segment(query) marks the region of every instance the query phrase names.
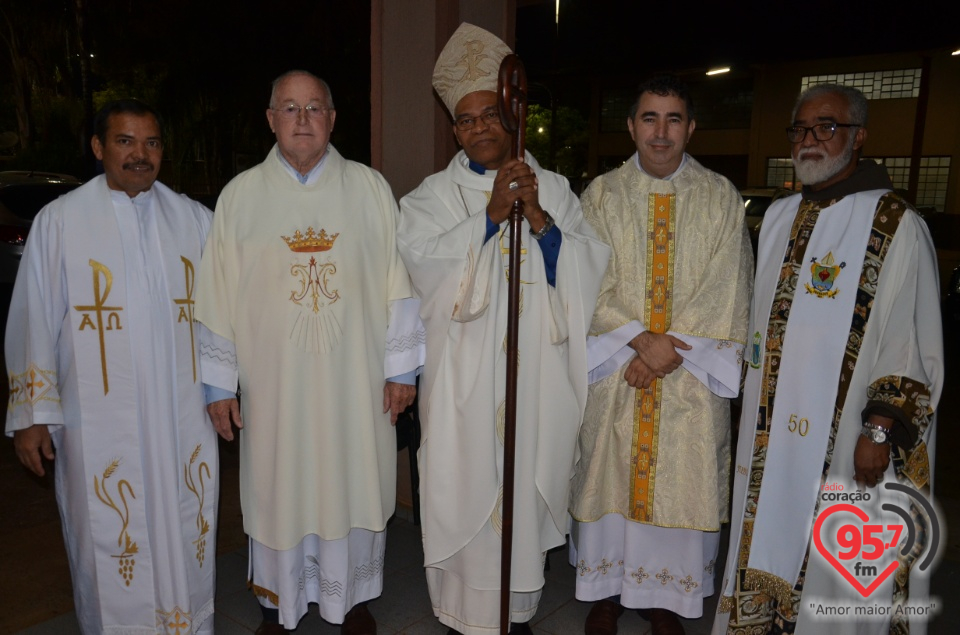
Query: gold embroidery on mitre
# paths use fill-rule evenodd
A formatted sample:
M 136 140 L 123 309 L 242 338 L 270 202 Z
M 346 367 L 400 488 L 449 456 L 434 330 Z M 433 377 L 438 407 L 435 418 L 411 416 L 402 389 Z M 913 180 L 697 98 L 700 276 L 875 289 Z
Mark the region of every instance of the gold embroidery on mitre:
M 187 635 L 192 633 L 192 614 L 183 610 L 176 605 L 171 611 L 167 612 L 158 609 L 156 612 L 157 616 L 156 626 L 159 632 L 169 635 Z
M 132 540 L 128 530 L 130 514 L 127 494 L 131 498 L 136 499 L 134 491 L 128 481 L 124 479 L 117 481 L 116 492 L 121 504 L 116 503 L 107 488 L 107 480 L 113 476 L 120 467 L 121 459 L 117 458 L 110 462 L 102 474 L 102 480 L 98 480 L 95 474 L 94 479 L 95 494 L 100 501 L 117 513 L 121 521 L 121 529 L 118 536 L 117 543 L 121 553 L 110 556 L 118 559 L 119 566 L 118 571 L 127 586 L 131 584 L 134 574 L 135 561 L 134 557 L 139 551 L 136 543 Z
M 207 462 L 202 462 L 196 465 L 196 477 L 193 470 L 200 454 L 202 444 L 198 444 L 192 454 L 188 464 L 184 464 L 184 481 L 187 488 L 198 500 L 199 505 L 196 520 L 196 525 L 198 532 L 198 538 L 192 542 L 196 548 L 196 557 L 202 569 L 205 557 L 206 537 L 210 530 L 209 524 L 203 514 L 203 508 L 205 497 L 205 485 L 204 476 L 209 480 L 212 476 Z
M 98 332 L 104 395 L 109 392 L 107 361 L 105 351 L 105 342 L 104 331 L 117 330 L 122 330 L 119 313 L 124 308 L 119 306 L 108 306 L 104 304 L 108 298 L 113 282 L 112 273 L 108 267 L 90 258 L 88 262 L 92 269 L 94 304 L 90 305 L 76 305 L 72 307 L 83 315 L 78 330 L 83 332 L 88 326 Z M 105 284 L 105 287 L 101 295 L 101 275 Z M 96 314 L 96 325 L 90 317 L 90 313 Z M 105 326 L 104 324 L 103 312 L 108 312 Z
M 17 406 L 29 403 L 34 404 L 41 401 L 47 401 L 60 402 L 58 397 L 48 395 L 56 384 L 56 372 L 52 370 L 44 370 L 31 363 L 23 373 L 9 375 L 9 391 L 8 410 L 12 410 Z
M 459 81 L 468 80 L 472 81 L 480 77 L 487 76 L 491 74 L 480 67 L 480 63 L 489 57 L 483 53 L 485 47 L 483 42 L 479 40 L 469 40 L 464 43 L 465 52 L 463 56 L 457 61 L 456 66 L 461 66 L 465 67 L 464 73 Z
M 179 306 L 179 311 L 177 319 L 177 325 L 186 320 L 190 333 L 191 354 L 193 373 L 193 381 L 195 384 L 197 380 L 196 357 L 196 351 L 193 321 L 194 323 L 194 306 L 195 302 L 193 296 L 195 273 L 194 264 L 187 258 L 181 255 L 181 260 L 184 266 L 185 282 L 185 297 L 173 300 L 174 303 Z

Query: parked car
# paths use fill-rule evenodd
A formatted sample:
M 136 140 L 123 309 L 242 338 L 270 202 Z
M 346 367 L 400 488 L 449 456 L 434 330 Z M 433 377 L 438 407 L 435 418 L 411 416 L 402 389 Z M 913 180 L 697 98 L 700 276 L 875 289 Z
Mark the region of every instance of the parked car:
M 29 171 L 2 171 L 0 175 L 0 285 L 12 285 L 15 281 L 25 241 L 34 218 L 43 207 L 61 195 L 74 189 L 83 183 L 76 178 L 68 175 Z
M 739 191 L 744 202 L 747 227 L 749 231 L 755 254 L 757 247 L 761 224 L 766 211 L 773 202 L 781 198 L 794 194 L 795 192 L 783 188 L 773 187 L 750 187 Z

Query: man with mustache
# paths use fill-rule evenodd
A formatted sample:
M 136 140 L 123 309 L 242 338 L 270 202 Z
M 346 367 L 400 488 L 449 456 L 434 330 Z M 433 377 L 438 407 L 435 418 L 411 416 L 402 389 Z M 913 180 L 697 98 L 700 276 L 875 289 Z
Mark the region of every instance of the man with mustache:
M 427 339 L 427 356 L 422 385 L 421 503 L 426 574 L 434 612 L 453 634 L 488 635 L 498 629 L 500 600 L 502 493 L 509 234 L 507 218 L 515 200 L 523 201 L 522 262 L 519 273 L 521 290 L 516 428 L 515 492 L 510 610 L 511 634 L 528 634 L 542 594 L 545 551 L 564 543 L 569 480 L 586 394 L 586 330 L 609 253 L 584 221 L 578 202 L 565 178 L 542 169 L 528 152 L 521 161 L 511 158 L 511 138 L 500 122 L 496 90 L 499 65 L 510 50 L 497 36 L 466 22 L 452 35 L 436 62 L 432 84 L 453 118 L 452 131 L 462 149 L 442 172 L 432 175 L 402 200 L 397 242 L 421 304 Z
M 773 204 L 766 214 L 759 243 L 758 263 L 749 330 L 752 347 L 748 352 L 734 485 L 731 539 L 715 633 L 751 633 L 770 629 L 790 633 L 859 633 L 924 632 L 925 624 L 892 609 L 909 601 L 911 605 L 924 605 L 928 581 L 914 565 L 931 534 L 921 531 L 913 551 L 900 558 L 896 571 L 865 597 L 812 544 L 816 517 L 830 518 L 837 496 L 825 497 L 822 492 L 850 494 L 866 486 L 870 497 L 855 503 L 876 525 L 904 525 L 902 518 L 881 508 L 888 503 L 908 511 L 911 498 L 877 485 L 884 481 L 898 483 L 928 497 L 932 483 L 935 429 L 934 413 L 944 377 L 936 257 L 926 225 L 903 198 L 893 192 L 885 170 L 872 160 L 860 160 L 867 135 L 867 100 L 860 91 L 843 85 L 822 84 L 800 94 L 787 133 L 797 178 L 803 182 L 803 192 Z M 899 546 L 881 550 L 869 564 L 881 572 L 898 559 Z M 815 606 L 846 607 L 847 615 L 817 613 Z M 828 529 L 817 535 L 837 554 Z M 879 607 L 890 611 L 857 612 L 857 607 Z M 851 514 L 857 531 L 866 530 Z
M 194 282 L 211 217 L 210 210 L 156 181 L 163 153 L 159 117 L 151 107 L 133 99 L 107 103 L 96 115 L 92 148 L 105 173 L 46 206 L 34 220 L 23 254 L 7 324 L 5 354 L 10 386 L 7 428 L 21 462 L 40 477 L 46 472 L 42 459 L 54 460 L 55 482 L 72 578 L 76 613 L 83 633 L 167 631 L 161 624 L 175 624 L 185 632 L 213 633 L 215 540 L 219 474 L 216 434 L 206 413 L 199 367 L 200 348 L 216 341 L 193 317 Z
M 729 399 L 738 394 L 753 262 L 741 198 L 731 181 L 703 167 L 684 151 L 695 127 L 693 104 L 686 87 L 672 76 L 656 77 L 641 85 L 626 123 L 638 151 L 620 167 L 593 181 L 582 197 L 585 217 L 613 250 L 590 330 L 590 391 L 580 438 L 580 458 L 573 481 L 570 510 L 574 519 L 570 555 L 576 570 L 576 598 L 595 602 L 585 622 L 587 635 L 609 635 L 617 632 L 617 620 L 626 607 L 640 610 L 658 635 L 684 632 L 678 616 L 697 619 L 702 613 L 702 598 L 713 593 L 713 568 L 718 550 L 720 525 L 727 513 L 730 428 Z

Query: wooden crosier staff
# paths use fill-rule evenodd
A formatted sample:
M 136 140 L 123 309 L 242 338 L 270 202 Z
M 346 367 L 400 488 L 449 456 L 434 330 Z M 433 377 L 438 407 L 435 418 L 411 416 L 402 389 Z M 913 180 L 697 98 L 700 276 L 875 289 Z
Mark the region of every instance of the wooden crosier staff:
M 508 309 L 506 375 L 505 426 L 504 438 L 500 618 L 500 630 L 502 635 L 508 635 L 510 624 L 511 569 L 512 552 L 514 480 L 518 370 L 518 335 L 520 280 L 521 236 L 523 213 L 523 202 L 519 199 L 514 202 L 509 218 L 510 238 L 508 277 Z M 524 66 L 517 55 L 511 54 L 502 59 L 498 79 L 499 111 L 503 128 L 514 137 L 513 158 L 522 159 L 524 155 L 527 97 L 527 80 Z

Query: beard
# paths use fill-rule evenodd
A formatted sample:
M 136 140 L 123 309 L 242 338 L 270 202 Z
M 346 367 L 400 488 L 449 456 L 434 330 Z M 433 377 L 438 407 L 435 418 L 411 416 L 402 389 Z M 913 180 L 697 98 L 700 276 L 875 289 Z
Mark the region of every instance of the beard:
M 793 163 L 797 178 L 805 185 L 815 185 L 825 182 L 840 172 L 850 164 L 853 158 L 855 138 L 852 134 L 850 140 L 842 153 L 832 157 L 819 147 L 809 148 L 801 148 L 792 158 Z

